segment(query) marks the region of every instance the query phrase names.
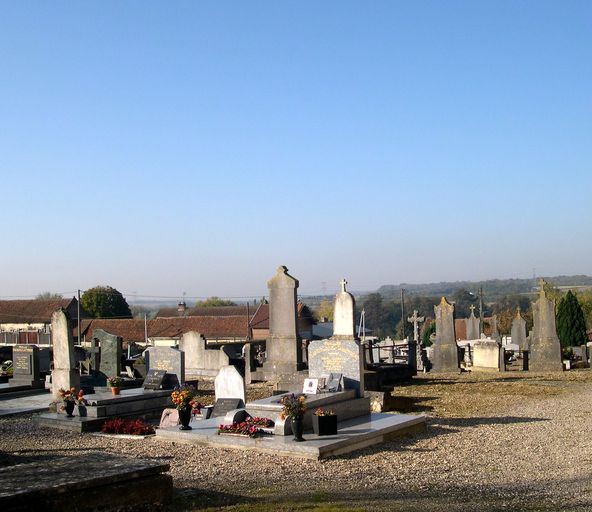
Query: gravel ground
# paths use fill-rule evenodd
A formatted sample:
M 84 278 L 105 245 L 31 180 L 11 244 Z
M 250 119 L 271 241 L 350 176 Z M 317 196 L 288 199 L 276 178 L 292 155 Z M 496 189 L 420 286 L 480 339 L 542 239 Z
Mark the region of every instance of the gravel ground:
M 420 375 L 412 384 L 397 388 L 395 395 L 407 397 L 414 409 L 429 415 L 428 432 L 356 452 L 347 456 L 321 461 L 301 460 L 234 450 L 222 450 L 155 440 L 124 440 L 66 433 L 53 430 L 37 431 L 29 415 L 0 419 L 0 450 L 6 452 L 0 463 L 9 464 L 64 455 L 74 458 L 90 449 L 169 461 L 175 482 L 176 498 L 171 509 L 250 510 L 396 510 L 453 512 L 463 510 L 592 510 L 592 370 L 580 370 L 561 374 L 502 374 Z M 258 385 L 250 389 L 250 397 L 268 395 L 269 387 Z M 203 401 L 211 401 L 211 393 L 204 392 Z

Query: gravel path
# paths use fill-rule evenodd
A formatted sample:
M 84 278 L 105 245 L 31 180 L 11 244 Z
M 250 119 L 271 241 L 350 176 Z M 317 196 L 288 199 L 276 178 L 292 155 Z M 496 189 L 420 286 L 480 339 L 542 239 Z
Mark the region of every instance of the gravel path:
M 428 432 L 363 450 L 341 458 L 322 461 L 300 460 L 233 450 L 223 450 L 151 440 L 124 440 L 65 433 L 51 430 L 37 431 L 29 416 L 0 419 L 0 450 L 5 451 L 4 464 L 68 454 L 72 459 L 87 450 L 102 450 L 134 456 L 160 458 L 170 462 L 177 492 L 175 509 L 212 507 L 215 511 L 226 505 L 232 510 L 429 510 L 450 512 L 464 510 L 592 510 L 592 372 L 584 370 L 577 379 L 568 373 L 551 378 L 531 376 L 526 384 L 496 375 L 483 378 L 463 374 L 437 377 L 422 377 L 414 384 L 403 388 L 395 394 L 429 398 L 441 405 L 430 412 Z M 497 392 L 515 384 L 530 389 L 520 401 L 520 388 L 514 386 L 516 393 Z M 458 418 L 458 410 L 464 402 L 471 404 L 471 413 Z M 529 392 L 538 387 L 542 391 L 539 395 Z

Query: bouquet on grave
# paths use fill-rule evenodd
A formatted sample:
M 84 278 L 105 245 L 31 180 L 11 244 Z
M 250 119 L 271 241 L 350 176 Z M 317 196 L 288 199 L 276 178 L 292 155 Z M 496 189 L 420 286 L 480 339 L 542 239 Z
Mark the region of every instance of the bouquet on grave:
M 178 410 L 182 410 L 191 407 L 193 410 L 198 409 L 200 410 L 202 406 L 198 403 L 196 404 L 194 399 L 196 395 L 196 391 L 194 387 L 186 384 L 181 387 L 176 387 L 171 394 L 171 399 L 173 403 Z
M 76 405 L 86 405 L 87 402 L 84 398 L 84 393 L 82 389 L 77 392 L 76 393 L 76 389 L 73 387 L 66 390 L 62 388 L 59 389 L 59 394 L 61 399 L 64 403 L 68 402 L 72 402 Z M 65 409 L 64 405 L 62 405 L 61 410 Z
M 284 406 L 280 415 L 281 419 L 285 419 L 288 417 L 298 418 L 303 417 L 307 409 L 305 402 L 305 395 L 301 394 L 298 396 L 292 393 L 291 394 L 285 395 L 280 399 L 280 403 Z

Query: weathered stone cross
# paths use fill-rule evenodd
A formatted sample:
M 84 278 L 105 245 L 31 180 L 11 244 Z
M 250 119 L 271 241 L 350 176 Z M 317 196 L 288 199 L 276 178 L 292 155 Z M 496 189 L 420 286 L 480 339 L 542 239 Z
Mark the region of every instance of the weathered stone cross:
M 408 317 L 408 321 L 409 323 L 413 323 L 414 329 L 414 339 L 417 343 L 419 340 L 419 323 L 423 322 L 425 319 L 422 315 L 422 317 L 418 316 L 418 311 L 414 309 L 412 317 Z
M 475 316 L 474 315 L 474 310 L 476 309 L 474 305 L 472 303 L 469 308 L 471 311 L 471 315 Z

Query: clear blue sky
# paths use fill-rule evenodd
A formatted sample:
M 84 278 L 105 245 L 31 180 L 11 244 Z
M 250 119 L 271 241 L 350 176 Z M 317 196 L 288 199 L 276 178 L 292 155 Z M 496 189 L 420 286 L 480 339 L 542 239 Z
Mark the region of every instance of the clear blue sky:
M 276 2 L 263 2 L 0 2 L 0 153 L 2 238 L 0 296 L 21 296 L 46 290 L 65 292 L 107 283 L 127 294 L 177 296 L 185 290 L 189 296 L 263 294 L 278 264 L 287 265 L 306 293 L 337 290 L 340 278 L 347 277 L 353 290 L 367 290 L 389 283 L 532 276 L 533 268 L 541 275 L 592 273 L 592 1 Z

